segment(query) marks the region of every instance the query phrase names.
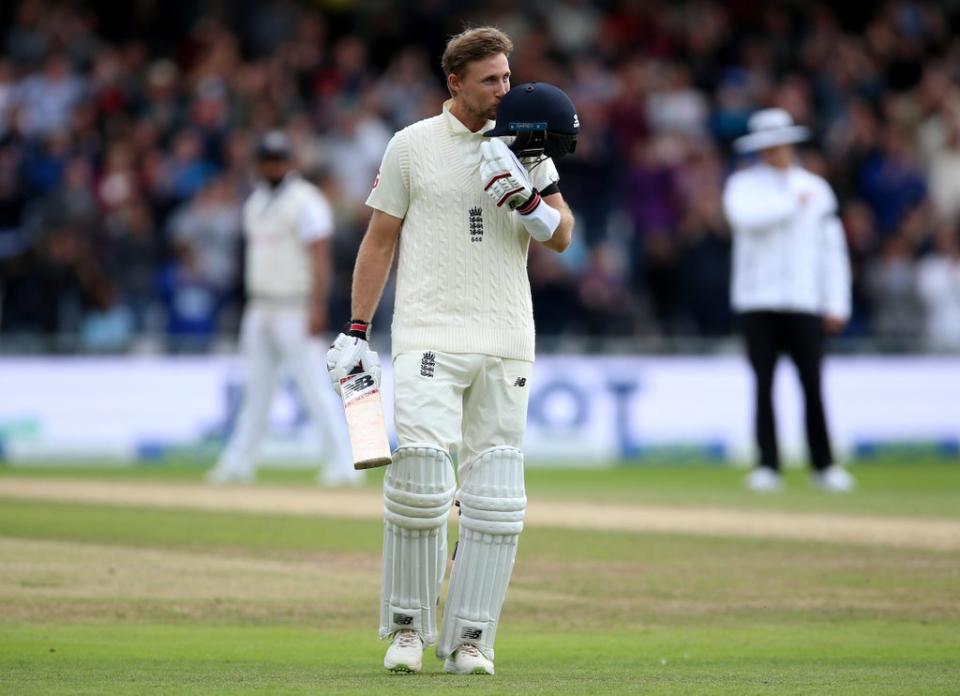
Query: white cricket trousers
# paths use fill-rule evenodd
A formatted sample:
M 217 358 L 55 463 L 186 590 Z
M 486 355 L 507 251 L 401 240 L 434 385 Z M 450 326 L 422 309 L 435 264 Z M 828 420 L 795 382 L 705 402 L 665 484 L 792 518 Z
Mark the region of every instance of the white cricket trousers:
M 401 353 L 394 358 L 395 422 L 398 445 L 429 444 L 458 455 L 458 466 L 461 483 L 478 456 L 488 448 L 506 446 L 521 450 L 525 430 L 532 365 L 530 361 L 514 360 L 479 354 L 458 354 L 427 351 Z
M 332 408 L 331 400 L 323 398 L 320 389 L 330 384 L 323 367 L 311 353 L 311 338 L 308 328 L 308 309 L 305 303 L 282 303 L 253 299 L 243 313 L 240 338 L 242 355 L 246 371 L 245 387 L 236 425 L 218 466 L 227 472 L 241 476 L 254 473 L 257 450 L 266 427 L 273 397 L 283 368 L 289 373 L 323 441 L 327 471 L 354 474 L 347 443 L 335 419 L 343 417 Z

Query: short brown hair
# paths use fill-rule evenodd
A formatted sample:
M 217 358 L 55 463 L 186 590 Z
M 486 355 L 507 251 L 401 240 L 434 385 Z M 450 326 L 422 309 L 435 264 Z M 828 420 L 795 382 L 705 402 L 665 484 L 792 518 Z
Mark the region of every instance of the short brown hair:
M 513 44 L 510 38 L 502 31 L 494 27 L 487 26 L 468 29 L 452 37 L 447 44 L 441 60 L 441 65 L 446 79 L 452 74 L 462 77 L 468 63 L 479 60 L 502 53 L 509 56 L 513 49 Z

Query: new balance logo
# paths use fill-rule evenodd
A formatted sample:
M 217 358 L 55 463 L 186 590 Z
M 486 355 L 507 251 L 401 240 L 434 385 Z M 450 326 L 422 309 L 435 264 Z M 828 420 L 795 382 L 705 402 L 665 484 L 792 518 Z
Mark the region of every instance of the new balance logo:
M 421 376 L 429 378 L 434 377 L 436 360 L 435 352 L 425 352 L 422 357 L 421 361 L 420 372 Z
M 522 377 L 518 377 L 515 381 L 513 385 L 513 386 L 518 387 L 525 387 L 526 383 L 526 378 Z
M 358 393 L 375 386 L 374 378 L 366 372 L 357 376 L 350 381 L 340 383 L 343 396 L 349 396 Z
M 408 615 L 404 615 L 396 612 L 393 616 L 393 621 L 395 625 L 406 626 L 412 625 L 414 616 Z
M 484 230 L 483 227 L 482 208 L 478 207 L 474 207 L 469 210 L 469 228 L 470 238 L 472 242 L 482 242 Z
M 574 120 L 573 124 L 574 128 L 579 128 L 580 126 L 580 122 L 577 114 L 575 112 L 574 116 Z
M 483 630 L 478 628 L 471 627 L 467 627 L 462 631 L 461 638 L 465 640 L 480 640 Z

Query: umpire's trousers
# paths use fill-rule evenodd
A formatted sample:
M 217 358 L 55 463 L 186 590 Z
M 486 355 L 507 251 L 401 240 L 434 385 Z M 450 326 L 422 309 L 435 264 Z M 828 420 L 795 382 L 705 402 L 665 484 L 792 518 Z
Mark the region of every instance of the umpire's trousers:
M 741 319 L 750 363 L 755 376 L 755 432 L 760 455 L 760 465 L 778 470 L 780 465 L 773 404 L 773 382 L 776 364 L 780 354 L 785 353 L 791 357 L 797 368 L 805 399 L 805 421 L 807 441 L 812 465 L 817 470 L 822 470 L 832 464 L 833 460 L 821 391 L 821 369 L 824 337 L 821 317 L 813 314 L 788 312 L 756 311 L 741 314 Z

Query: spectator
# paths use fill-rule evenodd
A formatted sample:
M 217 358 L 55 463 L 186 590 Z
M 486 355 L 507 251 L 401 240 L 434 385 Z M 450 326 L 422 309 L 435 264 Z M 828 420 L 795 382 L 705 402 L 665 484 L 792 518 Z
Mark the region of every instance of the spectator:
M 14 73 L 12 63 L 0 54 L 0 140 L 3 139 L 11 128 L 15 103 L 16 84 L 14 78 Z
M 521 8 L 507 3 L 414 3 L 389 19 L 380 3 L 352 3 L 332 13 L 299 3 L 242 4 L 225 9 L 205 2 L 173 12 L 138 14 L 127 30 L 80 4 L 48 0 L 18 0 L 6 11 L 0 49 L 0 258 L 4 331 L 30 315 L 36 298 L 48 296 L 39 271 L 50 263 L 50 239 L 69 229 L 89 251 L 58 257 L 78 264 L 89 255 L 114 284 L 118 302 L 131 305 L 138 330 L 151 330 L 155 306 L 173 295 L 157 277 L 195 287 L 186 252 L 155 231 L 172 231 L 172 216 L 191 208 L 212 180 L 228 181 L 233 201 L 250 193 L 250 139 L 279 126 L 289 131 L 306 174 L 325 172 L 346 234 L 338 235 L 333 307 L 345 308 L 351 250 L 367 220 L 362 204 L 390 132 L 438 110 L 445 91 L 436 59 L 444 38 L 470 19 L 496 22 L 519 37 L 512 79 L 555 82 L 573 96 L 583 124 L 577 152 L 561 164 L 566 193 L 578 220 L 573 262 L 552 270 L 534 268 L 535 295 L 561 291 L 575 297 L 564 318 L 538 313 L 551 331 L 585 332 L 595 323 L 581 292 L 593 302 L 611 287 L 610 249 L 627 250 L 615 268 L 633 281 L 628 304 L 649 332 L 712 335 L 729 330 L 722 296 L 710 292 L 727 268 L 727 241 L 714 216 L 722 169 L 730 168 L 730 143 L 745 131 L 748 114 L 770 103 L 788 109 L 810 126 L 823 154 L 804 163 L 831 181 L 845 213 L 854 269 L 854 313 L 845 335 L 870 339 L 889 322 L 891 296 L 866 279 L 900 274 L 887 265 L 884 239 L 905 229 L 903 273 L 917 275 L 917 256 L 929 250 L 932 215 L 953 224 L 960 218 L 959 72 L 960 39 L 946 31 L 960 16 L 949 4 L 861 6 L 836 10 L 826 5 L 742 7 L 713 0 L 660 3 L 577 0 Z M 241 291 L 235 282 L 215 304 L 236 308 Z M 43 331 L 76 330 L 71 312 L 46 312 L 67 322 Z M 700 176 L 703 161 L 714 174 Z M 99 207 L 89 210 L 89 190 Z
M 174 351 L 191 350 L 205 350 L 211 345 L 217 333 L 219 317 L 225 301 L 223 294 L 204 277 L 193 248 L 188 246 L 181 246 L 174 261 L 163 270 L 159 278 L 159 294 L 164 306 L 166 317 L 165 331 L 170 340 L 169 347 Z
M 185 201 L 198 192 L 215 173 L 215 166 L 203 158 L 204 149 L 202 137 L 198 131 L 186 127 L 176 134 L 173 145 L 173 156 L 170 166 L 170 172 L 172 191 L 175 200 Z
M 932 154 L 929 169 L 930 197 L 940 219 L 952 223 L 960 222 L 960 108 L 956 113 L 950 115 L 945 124 L 944 143 Z
M 43 137 L 65 129 L 68 124 L 72 110 L 85 95 L 84 81 L 74 74 L 66 56 L 60 52 L 48 56 L 42 73 L 30 75 L 21 82 L 17 89 L 17 101 L 23 111 L 23 130 L 26 137 Z
M 960 246 L 956 224 L 942 224 L 936 233 L 934 251 L 919 263 L 916 274 L 918 294 L 924 306 L 925 326 L 924 334 L 929 347 L 936 350 L 960 350 Z
M 80 330 L 80 345 L 85 351 L 100 352 L 117 351 L 125 349 L 132 339 L 135 327 L 133 315 L 129 308 L 120 302 L 114 284 L 105 278 L 99 278 L 91 289 L 91 306 L 84 316 Z
M 905 340 L 920 335 L 922 326 L 922 312 L 917 292 L 916 269 L 913 258 L 912 245 L 905 231 L 901 230 L 888 236 L 882 243 L 881 255 L 869 263 L 865 272 L 865 283 L 871 307 L 871 321 L 870 326 L 872 335 L 896 346 L 902 346 Z
M 172 241 L 180 256 L 189 259 L 198 281 L 220 293 L 226 294 L 238 279 L 241 230 L 239 204 L 225 180 L 215 179 L 205 185 L 196 196 L 173 213 L 170 223 Z
M 879 148 L 868 158 L 859 174 L 860 190 L 863 197 L 873 208 L 881 236 L 892 234 L 912 209 L 923 201 L 926 194 L 925 180 L 917 162 L 910 150 L 908 138 L 897 126 L 888 126 L 882 135 Z

